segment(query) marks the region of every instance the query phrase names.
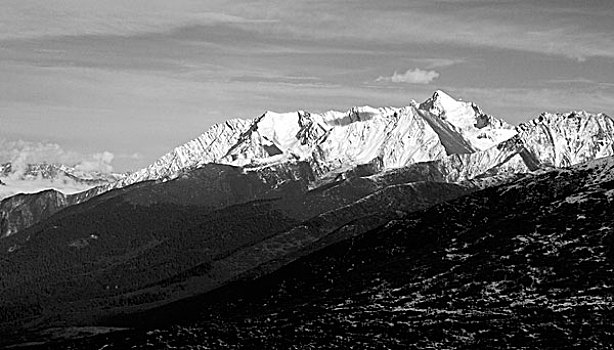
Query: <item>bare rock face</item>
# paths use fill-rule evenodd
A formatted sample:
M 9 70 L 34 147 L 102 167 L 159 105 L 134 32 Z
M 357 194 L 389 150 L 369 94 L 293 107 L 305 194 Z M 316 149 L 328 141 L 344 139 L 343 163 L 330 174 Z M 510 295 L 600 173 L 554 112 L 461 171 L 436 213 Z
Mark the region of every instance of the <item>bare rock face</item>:
M 34 194 L 21 194 L 7 198 L 0 203 L 0 218 L 1 222 L 0 227 L 1 237 L 5 237 L 13 234 L 40 221 L 45 219 L 60 209 L 72 204 L 64 194 L 58 191 L 52 190 L 48 190 Z

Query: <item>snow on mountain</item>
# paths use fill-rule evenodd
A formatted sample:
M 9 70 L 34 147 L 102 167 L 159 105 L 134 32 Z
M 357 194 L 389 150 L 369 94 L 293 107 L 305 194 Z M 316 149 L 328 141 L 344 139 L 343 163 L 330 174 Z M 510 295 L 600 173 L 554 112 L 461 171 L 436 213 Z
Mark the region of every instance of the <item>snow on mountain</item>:
M 240 138 L 236 144 L 230 146 L 225 156 L 218 161 L 222 163 L 240 166 L 259 165 L 298 159 L 305 159 L 311 150 L 309 146 L 313 144 L 327 132 L 328 128 L 321 117 L 301 111 L 290 113 L 276 113 L 268 111 L 253 121 L 248 129 Z
M 145 168 L 133 173 L 116 183 L 114 187 L 120 187 L 141 181 L 161 179 L 172 177 L 184 170 L 196 167 L 203 164 L 215 162 L 224 157 L 228 151 L 229 147 L 237 142 L 245 131 L 251 126 L 252 120 L 232 119 L 214 126 L 197 138 L 190 141 L 176 148 L 170 152 L 164 155 L 152 164 Z
M 544 165 L 556 167 L 566 167 L 595 159 L 614 155 L 614 119 L 604 114 L 591 114 L 581 111 L 559 114 L 542 113 L 539 117 L 521 125 L 517 128 L 525 145 Z
M 0 199 L 19 193 L 32 193 L 54 188 L 62 194 L 51 191 L 28 197 L 28 201 L 7 198 L 0 202 L 0 215 L 6 223 L 22 223 L 20 227 L 26 227 L 64 207 L 80 203 L 107 191 L 145 181 L 165 181 L 179 177 L 206 164 L 215 163 L 241 167 L 243 172 L 257 172 L 257 176 L 265 174 L 274 180 L 261 179 L 274 188 L 290 178 L 306 180 L 310 189 L 328 185 L 353 173 L 363 176 L 382 176 L 375 182 L 389 178 L 408 179 L 408 182 L 423 181 L 450 182 L 475 181 L 487 184 L 497 184 L 515 174 L 531 172 L 544 167 L 566 167 L 597 158 L 614 155 L 614 121 L 606 115 L 575 112 L 564 114 L 543 114 L 534 120 L 515 127 L 485 113 L 474 103 L 457 100 L 441 91 L 436 91 L 433 96 L 420 104 L 412 101 L 409 106 L 376 108 L 368 106 L 354 107 L 346 112 L 332 111 L 317 113 L 302 111 L 287 113 L 267 112 L 252 120 L 234 119 L 215 125 L 198 137 L 174 149 L 147 167 L 123 176 L 80 172 L 70 167 L 43 164 L 30 166 L 17 172 L 8 165 L 0 166 Z M 16 228 L 5 232 L 0 227 L 0 235 L 15 233 Z
M 330 111 L 318 114 L 301 111 L 286 113 L 267 112 L 252 120 L 234 119 L 215 125 L 197 138 L 174 149 L 149 166 L 131 174 L 108 187 L 116 188 L 147 180 L 173 179 L 181 173 L 208 163 L 216 163 L 240 166 L 248 169 L 299 161 L 308 161 L 316 175 L 324 177 L 328 172 L 341 172 L 361 164 L 377 162 L 382 170 L 401 168 L 415 163 L 436 161 L 451 162 L 464 169 L 448 169 L 443 172 L 473 174 L 494 167 L 512 172 L 523 172 L 540 165 L 568 166 L 587 160 L 612 154 L 612 138 L 614 134 L 611 118 L 604 115 L 591 115 L 584 113 L 574 113 L 566 115 L 543 115 L 535 120 L 517 127 L 484 113 L 476 103 L 457 100 L 439 89 L 426 101 L 399 108 L 390 107 L 376 108 L 368 106 L 354 107 L 346 112 Z M 501 145 L 513 139 L 520 149 L 512 156 L 502 150 L 507 148 Z M 463 178 L 467 176 L 451 176 L 450 178 Z M 496 159 L 501 159 L 501 164 L 495 164 Z
M 472 147 L 477 150 L 484 150 L 489 148 L 512 137 L 517 134 L 515 128 L 505 122 L 487 114 L 483 113 L 480 107 L 474 103 L 457 100 L 452 97 L 441 90 L 437 90 L 432 97 L 428 99 L 420 105 L 420 109 L 428 111 L 433 115 L 451 124 L 456 131 L 463 136 Z
M 61 174 L 61 181 L 51 176 L 38 175 L 28 178 L 47 181 L 30 187 L 19 187 L 12 183 L 10 177 L 1 177 L 6 186 L 0 186 L 0 196 L 6 196 L 20 192 L 35 192 L 49 188 L 67 192 L 76 192 L 100 185 L 98 189 L 83 196 L 82 200 L 111 189 L 149 180 L 168 180 L 209 163 L 218 163 L 243 167 L 245 171 L 273 166 L 278 170 L 300 161 L 308 163 L 318 183 L 363 164 L 377 164 L 378 171 L 400 169 L 416 163 L 429 163 L 441 176 L 441 181 L 460 181 L 489 174 L 528 172 L 542 166 L 563 167 L 614 154 L 614 121 L 604 114 L 593 115 L 582 111 L 565 114 L 543 114 L 536 119 L 516 127 L 485 113 L 475 103 L 458 100 L 442 91 L 437 91 L 423 103 L 411 102 L 409 106 L 376 108 L 368 106 L 354 107 L 346 112 L 332 111 L 317 113 L 302 111 L 287 113 L 267 112 L 252 120 L 234 119 L 215 125 L 198 137 L 172 150 L 147 167 L 127 175 L 106 177 L 100 174 L 86 174 L 67 167 L 48 168 L 49 174 Z
M 516 134 L 513 128 L 506 124 L 482 113 L 477 106 L 457 101 L 438 91 L 431 100 L 419 106 L 415 104 L 400 108 L 355 107 L 344 113 L 331 111 L 320 114 L 304 112 L 282 113 L 267 112 L 252 121 L 246 120 L 233 120 L 216 125 L 196 139 L 178 147 L 148 167 L 132 174 L 115 185 L 119 187 L 140 181 L 172 178 L 184 169 L 189 169 L 211 162 L 248 167 L 298 160 L 310 162 L 316 173 L 321 174 L 375 161 L 381 162 L 382 169 L 398 168 L 414 163 L 438 160 L 453 154 L 468 154 L 487 149 L 486 144 L 491 146 L 508 139 Z M 473 106 L 469 112 L 466 106 Z M 424 109 L 428 105 L 433 108 Z
M 437 134 L 413 107 L 399 108 L 388 108 L 354 107 L 346 113 L 332 112 L 313 114 L 301 111 L 283 114 L 268 112 L 253 120 L 234 120 L 216 125 L 198 138 L 178 147 L 148 167 L 136 172 L 117 184 L 118 188 L 139 181 L 175 177 L 181 170 L 213 162 L 232 165 L 250 167 L 289 161 L 302 160 L 310 162 L 318 173 L 365 163 L 380 158 L 386 168 L 405 166 L 410 163 L 439 159 L 447 154 Z
M 424 181 L 454 183 L 470 183 L 474 186 L 482 188 L 506 182 L 514 177 L 513 175 L 529 173 L 539 169 L 540 165 L 538 161 L 524 146 L 518 135 L 491 148 L 473 153 L 453 154 L 438 160 L 427 162 L 415 163 L 402 168 L 385 170 L 369 168 L 370 173 L 368 177 L 384 186 L 391 183 L 409 183 L 419 181 Z
M 378 160 L 384 169 L 401 167 L 412 163 L 428 161 L 443 158 L 446 154 L 445 149 L 438 135 L 420 115 L 411 107 L 396 109 L 374 109 L 367 107 L 358 107 L 349 111 L 345 118 L 337 119 L 338 125 L 330 125 L 327 135 L 318 143 L 311 146 L 313 159 L 323 169 L 331 170 L 358 165 Z
M 116 174 L 105 174 L 94 172 L 85 172 L 63 165 L 42 163 L 40 164 L 19 164 L 5 163 L 0 165 L 0 199 L 6 198 L 19 193 L 36 193 L 45 190 L 52 189 L 67 194 L 81 192 L 97 186 L 113 183 L 122 177 L 122 175 Z
M 472 179 L 479 176 L 488 176 L 521 173 L 527 173 L 538 169 L 539 165 L 533 156 L 524 147 L 521 140 L 516 136 L 495 146 L 485 150 L 467 154 L 452 155 L 444 159 L 441 163 L 440 168 L 444 177 L 444 182 L 457 182 Z

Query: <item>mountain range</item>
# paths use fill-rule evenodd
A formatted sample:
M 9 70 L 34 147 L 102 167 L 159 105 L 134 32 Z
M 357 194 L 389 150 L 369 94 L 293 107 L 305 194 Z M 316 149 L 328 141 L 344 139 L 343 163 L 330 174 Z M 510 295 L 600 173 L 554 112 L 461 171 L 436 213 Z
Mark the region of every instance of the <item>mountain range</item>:
M 215 125 L 197 138 L 171 151 L 146 168 L 124 175 L 84 174 L 59 165 L 29 165 L 26 172 L 49 178 L 67 177 L 89 186 L 86 191 L 68 194 L 53 189 L 7 197 L 0 204 L 0 287 L 4 301 L 0 302 L 0 326 L 6 344 L 45 342 L 89 334 L 146 324 L 149 330 L 177 321 L 176 312 L 197 304 L 200 311 L 191 314 L 189 329 L 202 329 L 203 322 L 213 326 L 215 336 L 199 338 L 203 342 L 229 338 L 229 327 L 241 328 L 240 336 L 260 338 L 266 348 L 284 348 L 286 340 L 272 336 L 284 321 L 299 327 L 294 341 L 311 347 L 319 341 L 336 344 L 339 333 L 347 334 L 352 344 L 364 347 L 349 320 L 356 317 L 369 336 L 386 335 L 383 315 L 429 309 L 425 316 L 394 318 L 390 330 L 394 336 L 403 328 L 396 323 L 428 322 L 423 331 L 448 345 L 459 345 L 467 337 L 479 338 L 491 318 L 501 316 L 505 327 L 515 326 L 502 316 L 517 309 L 499 305 L 505 298 L 512 304 L 527 296 L 516 294 L 527 285 L 513 268 L 519 266 L 541 278 L 532 268 L 542 262 L 520 261 L 517 239 L 536 250 L 543 240 L 552 239 L 551 245 L 568 247 L 572 232 L 553 237 L 535 228 L 550 225 L 554 231 L 567 223 L 552 221 L 565 215 L 591 216 L 606 212 L 610 202 L 610 176 L 614 144 L 614 122 L 608 115 L 579 112 L 541 115 L 516 127 L 485 113 L 474 103 L 457 100 L 439 90 L 426 101 L 399 108 L 355 107 L 346 112 L 311 113 L 303 111 L 282 114 L 267 112 L 252 120 L 234 119 Z M 438 315 L 460 315 L 449 322 L 476 322 L 471 337 L 454 327 L 454 336 L 437 334 L 434 327 L 447 325 Z M 582 294 L 595 299 L 612 277 L 587 278 Z M 595 271 L 610 271 L 610 225 L 600 232 L 606 261 Z M 480 311 L 474 308 L 478 290 L 497 299 Z M 258 329 L 231 318 L 215 302 L 257 323 Z M 309 311 L 300 304 L 316 297 L 314 323 L 307 325 Z M 414 306 L 398 306 L 390 295 L 417 300 Z M 408 337 L 428 343 L 420 334 L 392 337 L 385 341 L 407 341 Z M 591 240 L 570 248 L 595 250 L 598 244 Z M 436 295 L 459 292 L 460 299 L 446 302 Z M 501 260 L 500 264 L 482 264 L 486 253 Z M 126 342 L 100 337 L 105 342 L 122 349 Z M 536 327 L 519 339 L 523 341 L 543 331 Z M 292 305 L 295 317 L 279 310 L 283 305 Z M 472 272 L 465 267 L 474 260 L 482 268 Z M 540 290 L 527 303 L 535 303 L 547 290 Z M 457 281 L 448 272 L 457 269 L 464 271 Z M 254 290 L 262 299 L 243 293 L 239 290 Z M 177 338 L 173 330 L 163 329 L 162 334 Z M 338 333 L 321 332 L 332 324 Z M 9 179 L 10 170 L 3 170 L 1 178 Z M 493 334 L 484 344 L 496 345 Z M 78 346 L 80 341 L 68 340 L 67 346 Z M 530 213 L 544 213 L 536 219 L 529 219 Z M 473 289 L 470 279 L 483 282 Z M 152 340 L 138 331 L 137 339 Z M 309 331 L 322 335 L 310 340 Z M 415 271 L 415 278 L 399 270 Z M 515 292 L 507 295 L 507 282 Z M 269 314 L 266 322 L 257 313 Z M 376 320 L 364 313 L 373 310 Z M 436 283 L 436 275 L 447 278 Z M 561 303 L 570 301 L 565 293 Z
M 543 114 L 532 120 L 516 127 L 485 113 L 475 103 L 456 100 L 442 91 L 436 91 L 431 98 L 419 104 L 413 101 L 408 106 L 400 108 L 355 107 L 344 113 L 333 111 L 318 114 L 301 111 L 281 114 L 268 112 L 252 120 L 234 119 L 215 125 L 198 137 L 172 150 L 146 168 L 123 175 L 86 174 L 64 166 L 48 165 L 28 165 L 31 169 L 45 168 L 43 178 L 58 179 L 57 173 L 87 187 L 96 186 L 88 191 L 75 194 L 66 194 L 58 191 L 6 199 L 0 203 L 0 217 L 4 218 L 4 225 L 0 225 L 0 236 L 8 236 L 54 213 L 61 208 L 84 201 L 106 191 L 145 181 L 166 181 L 177 177 L 186 172 L 211 163 L 239 166 L 246 171 L 256 171 L 261 168 L 294 166 L 298 162 L 307 162 L 317 185 L 356 167 L 376 167 L 379 173 L 419 163 L 432 163 L 446 182 L 452 182 L 474 178 L 483 174 L 506 173 L 524 173 L 542 167 L 563 167 L 614 154 L 614 122 L 608 115 L 577 112 L 561 114 Z M 48 197 L 43 202 L 51 201 L 58 204 L 42 208 L 30 204 L 39 196 Z

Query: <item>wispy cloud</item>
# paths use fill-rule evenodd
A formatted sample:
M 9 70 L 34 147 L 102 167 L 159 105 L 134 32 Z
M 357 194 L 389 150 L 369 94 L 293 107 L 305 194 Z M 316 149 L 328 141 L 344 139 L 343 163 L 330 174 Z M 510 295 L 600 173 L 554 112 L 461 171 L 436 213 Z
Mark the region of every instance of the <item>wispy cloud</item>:
M 428 84 L 440 76 L 438 72 L 431 70 L 424 70 L 417 68 L 412 69 L 408 69 L 405 73 L 399 73 L 395 71 L 392 76 L 381 76 L 376 79 L 376 82 L 406 83 L 411 84 Z
M 29 164 L 60 164 L 72 166 L 77 170 L 85 172 L 93 172 L 109 174 L 113 171 L 112 163 L 115 157 L 113 153 L 107 151 L 93 154 L 83 154 L 73 151 L 67 151 L 58 144 L 45 142 L 35 142 L 20 140 L 7 140 L 0 137 L 0 164 L 11 162 L 11 172 L 0 179 L 4 183 L 0 187 L 0 200 L 19 193 L 34 193 L 49 189 L 54 189 L 64 193 L 72 193 L 84 191 L 93 185 L 78 181 L 71 177 L 62 175 L 51 178 L 45 178 L 42 174 L 34 175 L 27 172 Z
M 563 85 L 582 85 L 600 87 L 614 87 L 614 83 L 602 82 L 585 78 L 579 77 L 580 78 L 566 79 L 553 79 L 547 80 L 544 82 L 548 84 Z
M 463 63 L 465 63 L 469 60 L 465 58 L 418 58 L 411 60 L 422 65 L 427 69 L 444 68 L 449 67 Z
M 271 38 L 320 39 L 330 40 L 343 39 L 363 41 L 392 42 L 399 44 L 439 43 L 456 46 L 486 47 L 524 51 L 563 56 L 581 60 L 591 57 L 614 57 L 614 39 L 611 34 L 613 28 L 604 14 L 612 14 L 614 10 L 605 6 L 571 6 L 552 1 L 439 1 L 421 0 L 409 2 L 391 0 L 378 2 L 376 7 L 370 0 L 355 0 L 350 7 L 345 1 L 302 1 L 294 0 L 263 2 L 216 0 L 202 2 L 190 0 L 145 0 L 123 1 L 65 0 L 52 2 L 44 0 L 8 0 L 3 6 L 0 16 L 0 39 L 30 39 L 42 37 L 93 35 L 140 35 L 144 33 L 166 32 L 194 26 L 233 25 L 248 29 L 252 32 L 265 33 Z
M 581 60 L 591 57 L 614 57 L 614 39 L 611 34 L 613 28 L 606 18 L 600 16 L 601 8 L 595 7 L 587 14 L 580 17 L 572 11 L 564 11 L 564 5 L 551 1 L 505 1 L 487 2 L 483 1 L 439 3 L 431 1 L 385 1 L 374 3 L 359 0 L 352 3 L 351 9 L 345 2 L 306 2 L 289 0 L 279 4 L 275 14 L 281 23 L 273 28 L 261 27 L 254 30 L 273 32 L 281 35 L 302 38 L 310 37 L 322 40 L 340 39 L 366 42 L 393 43 L 400 45 L 423 44 L 442 44 L 460 47 L 480 47 L 513 50 L 560 56 Z M 348 23 L 367 23 L 370 25 L 348 25 Z M 550 8 L 561 9 L 557 12 L 545 11 Z M 304 15 L 296 17 L 297 12 Z
M 131 1 L 111 0 L 102 2 L 93 0 L 62 0 L 58 1 L 32 0 L 18 1 L 10 0 L 3 3 L 0 15 L 0 39 L 30 39 L 42 37 L 51 37 L 93 35 L 138 35 L 143 33 L 162 32 L 192 25 L 241 24 L 272 23 L 275 19 L 257 18 L 249 18 L 223 11 L 227 1 L 213 0 L 202 2 L 187 0 L 175 0 L 171 2 L 163 0 L 135 0 Z

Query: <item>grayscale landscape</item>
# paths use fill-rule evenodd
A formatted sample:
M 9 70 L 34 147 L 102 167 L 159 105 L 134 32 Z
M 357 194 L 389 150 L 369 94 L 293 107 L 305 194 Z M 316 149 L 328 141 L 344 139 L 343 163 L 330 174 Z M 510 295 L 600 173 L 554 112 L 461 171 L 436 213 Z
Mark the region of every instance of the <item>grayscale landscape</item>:
M 3 2 L 0 14 L 0 229 L 0 348 L 31 349 L 607 349 L 614 338 L 614 178 L 614 17 L 614 6 L 606 1 L 387 0 L 383 1 L 151 1 L 28 0 Z

